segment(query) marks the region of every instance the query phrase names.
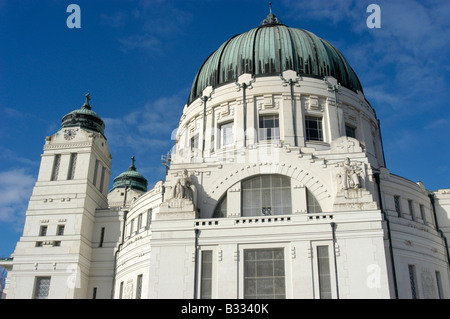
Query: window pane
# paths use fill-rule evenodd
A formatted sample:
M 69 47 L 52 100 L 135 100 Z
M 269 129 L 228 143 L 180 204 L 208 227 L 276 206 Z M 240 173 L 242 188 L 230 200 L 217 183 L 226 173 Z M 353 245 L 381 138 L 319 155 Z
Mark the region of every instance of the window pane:
M 223 147 L 234 143 L 233 128 L 234 123 L 232 122 L 230 123 L 229 123 L 221 125 L 220 129 L 221 139 L 221 147 Z
M 261 116 L 259 122 L 259 128 L 260 140 L 272 140 L 279 139 L 280 136 L 279 131 L 279 122 L 278 115 L 274 115 L 272 116 Z
M 317 246 L 317 252 L 319 279 L 319 291 L 321 299 L 331 299 L 332 296 L 331 291 L 331 286 L 330 267 L 329 262 L 328 246 Z
M 323 141 L 322 119 L 323 118 L 316 117 L 306 116 L 305 118 L 306 134 L 306 139 L 310 141 Z
M 201 258 L 202 258 L 201 263 L 201 299 L 211 299 L 212 293 L 212 251 L 208 250 L 209 251 L 202 251 Z
M 37 277 L 36 280 L 35 294 L 34 298 L 37 299 L 47 299 L 49 294 L 50 282 L 51 278 L 49 277 Z
M 290 178 L 280 175 L 262 175 L 253 178 L 242 183 L 242 216 L 263 216 L 287 214 L 291 214 L 292 212 Z
M 274 249 L 258 249 L 244 250 L 244 298 L 250 298 L 254 299 L 269 298 L 273 299 L 278 298 L 285 298 L 285 277 L 284 254 L 284 248 L 276 248 Z

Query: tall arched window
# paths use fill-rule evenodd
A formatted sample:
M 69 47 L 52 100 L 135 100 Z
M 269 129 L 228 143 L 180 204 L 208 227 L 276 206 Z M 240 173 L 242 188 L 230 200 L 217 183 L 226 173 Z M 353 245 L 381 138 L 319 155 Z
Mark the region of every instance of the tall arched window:
M 242 207 L 241 216 L 258 216 L 281 215 L 292 214 L 291 187 L 290 178 L 280 175 L 262 175 L 248 179 L 242 182 Z

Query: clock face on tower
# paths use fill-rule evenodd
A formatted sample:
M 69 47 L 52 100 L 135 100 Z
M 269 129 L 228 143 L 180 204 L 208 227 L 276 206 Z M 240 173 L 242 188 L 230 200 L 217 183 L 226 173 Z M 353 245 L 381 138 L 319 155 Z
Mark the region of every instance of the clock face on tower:
M 71 140 L 75 137 L 76 133 L 76 131 L 72 129 L 67 129 L 69 130 L 66 130 L 64 134 L 64 138 L 67 140 Z

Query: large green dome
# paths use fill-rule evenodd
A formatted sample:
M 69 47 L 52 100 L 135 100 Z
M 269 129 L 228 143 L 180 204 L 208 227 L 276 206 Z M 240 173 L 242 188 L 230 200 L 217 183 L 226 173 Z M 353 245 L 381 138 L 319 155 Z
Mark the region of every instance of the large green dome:
M 190 94 L 188 104 L 201 96 L 204 89 L 209 86 L 215 87 L 235 81 L 242 74 L 249 73 L 255 76 L 279 75 L 286 70 L 294 70 L 301 76 L 322 79 L 327 76 L 334 76 L 342 86 L 354 91 L 363 91 L 358 77 L 345 58 L 333 45 L 306 30 L 291 28 L 283 24 L 271 12 L 259 26 L 245 33 L 234 36 L 223 44 L 208 57 L 196 75 Z

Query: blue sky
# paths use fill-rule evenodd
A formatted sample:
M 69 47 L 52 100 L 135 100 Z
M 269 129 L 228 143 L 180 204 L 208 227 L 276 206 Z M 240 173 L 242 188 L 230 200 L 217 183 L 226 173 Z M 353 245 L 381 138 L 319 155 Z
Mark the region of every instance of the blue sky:
M 146 0 L 0 0 L 0 257 L 9 257 L 21 235 L 27 204 L 38 173 L 45 137 L 53 134 L 59 129 L 62 117 L 84 103 L 84 95 L 90 91 L 92 108 L 105 120 L 109 147 L 113 157 L 112 178 L 127 169 L 132 155 L 136 156 L 136 167 L 149 181 L 150 187 L 164 176 L 164 167 L 160 163 L 161 155 L 166 154 L 173 145 L 172 134 L 176 127 L 196 72 L 207 57 L 230 37 L 256 27 L 268 14 L 268 1 L 256 0 L 186 0 L 182 1 Z M 360 78 L 367 98 L 376 111 L 381 124 L 387 167 L 393 173 L 415 181 L 422 181 L 429 190 L 450 188 L 450 107 L 450 1 L 442 0 L 427 1 L 399 0 L 394 1 L 308 0 L 273 0 L 273 11 L 289 27 L 306 29 L 331 42 L 344 54 Z M 368 29 L 366 7 L 373 2 L 381 7 L 381 29 Z M 81 11 L 81 29 L 69 29 L 66 24 L 68 4 L 79 4 Z

